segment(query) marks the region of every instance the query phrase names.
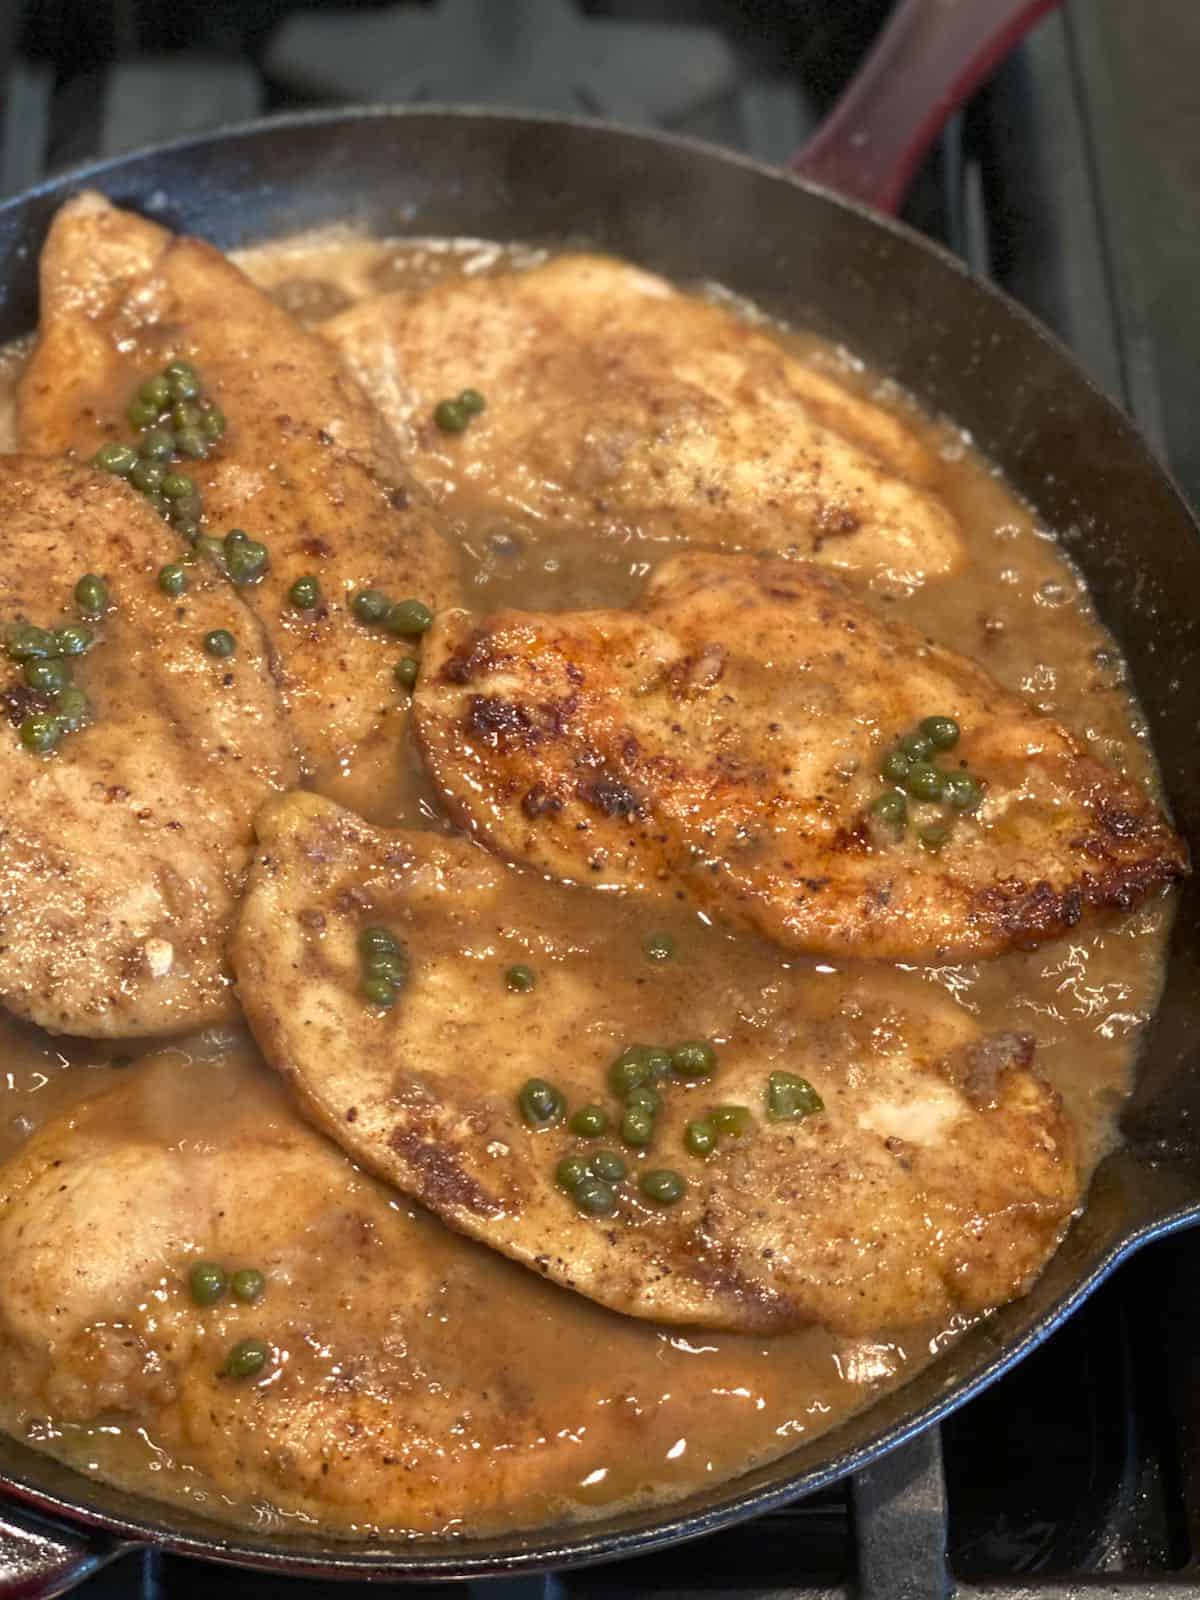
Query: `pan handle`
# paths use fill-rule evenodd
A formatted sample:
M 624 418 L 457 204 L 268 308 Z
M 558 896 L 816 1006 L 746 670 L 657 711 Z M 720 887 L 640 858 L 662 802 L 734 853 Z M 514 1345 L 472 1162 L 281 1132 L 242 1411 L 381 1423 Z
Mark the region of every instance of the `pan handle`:
M 951 114 L 1037 20 L 1056 6 L 1060 0 L 899 0 L 870 53 L 825 121 L 790 164 L 798 174 L 851 199 L 889 213 L 896 212 L 924 154 Z
M 0 1509 L 0 1600 L 49 1600 L 70 1590 L 133 1546 L 81 1528 L 70 1528 L 16 1508 L 9 1500 Z

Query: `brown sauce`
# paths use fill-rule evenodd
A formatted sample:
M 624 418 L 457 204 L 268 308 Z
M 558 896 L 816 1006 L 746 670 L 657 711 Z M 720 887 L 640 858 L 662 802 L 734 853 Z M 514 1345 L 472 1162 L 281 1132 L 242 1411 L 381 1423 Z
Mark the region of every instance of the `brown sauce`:
M 550 1486 L 538 1477 L 493 1520 L 523 1526 L 687 1494 L 818 1435 L 926 1365 L 965 1325 L 911 1328 L 851 1341 L 816 1330 L 770 1339 L 676 1332 L 615 1316 L 453 1236 L 346 1165 L 345 1186 L 415 1219 L 423 1268 L 453 1281 L 439 1326 L 411 1330 L 413 1367 L 461 1381 L 469 1396 L 481 1340 L 518 1391 L 534 1382 L 573 1451 Z M 950 422 L 925 418 L 903 394 L 805 334 L 776 330 L 792 352 L 898 415 L 932 453 L 933 481 L 961 522 L 972 560 L 966 570 L 927 589 L 877 597 L 948 645 L 978 657 L 999 680 L 1072 728 L 1101 758 L 1145 781 L 1154 782 L 1153 758 L 1114 643 L 1097 619 L 1082 581 L 1052 534 Z M 864 987 L 883 985 L 911 1006 L 928 989 L 987 1028 L 1022 1027 L 1036 1036 L 1040 1066 L 1061 1093 L 1078 1131 L 1085 1171 L 1110 1147 L 1141 1031 L 1157 1001 L 1170 906 L 1161 900 L 1128 917 L 1104 919 L 1038 951 L 973 965 L 888 969 L 789 958 L 750 936 L 733 936 L 679 910 L 670 930 L 710 974 L 716 954 L 732 1002 L 795 981 L 851 1004 Z M 660 550 L 637 543 L 591 540 L 584 529 L 525 540 L 460 488 L 446 505 L 459 533 L 467 591 L 473 605 L 570 608 L 630 603 Z M 386 244 L 328 236 L 248 253 L 241 264 L 291 310 L 314 325 L 366 294 L 430 284 L 446 273 L 512 271 L 537 258 L 475 241 Z M 84 1471 L 166 1500 L 186 1500 L 226 1519 L 282 1529 L 314 1520 L 303 1510 L 280 1511 L 263 1496 L 241 1501 L 199 1469 L 178 1429 L 132 1426 L 118 1414 L 81 1427 L 8 1406 L 6 1424 Z M 153 1050 L 56 1040 L 8 1020 L 0 1023 L 0 1156 L 16 1153 L 36 1128 L 104 1088 L 142 1074 L 159 1084 L 163 1069 L 135 1059 Z M 236 1140 L 247 1119 L 293 1115 L 246 1039 L 234 1032 L 171 1042 L 174 1088 L 147 1111 L 168 1147 L 196 1128 L 216 1147 Z M 418 760 L 408 752 L 332 786 L 332 795 L 391 825 L 444 826 Z M 611 919 L 610 987 L 615 995 L 643 978 L 632 970 L 648 927 L 664 927 L 663 913 L 593 895 L 586 914 Z M 357 1536 L 377 1530 L 359 1507 L 332 1503 L 321 1519 L 331 1534 Z M 9 434 L 12 388 L 26 349 L 0 356 L 0 433 Z M 479 1534 L 489 1526 L 466 1502 L 429 1532 Z M 211 1117 L 212 1072 L 244 1090 L 221 1101 L 229 1114 Z M 670 1005 L 682 1017 L 693 1004 L 681 979 Z M 294 1264 L 294 1284 L 320 1271 L 320 1260 Z M 471 1448 L 469 1418 L 464 1438 L 437 1442 L 446 1451 Z M 606 1381 L 597 1388 L 578 1381 L 599 1364 Z M 520 888 L 515 879 L 513 921 L 520 922 Z

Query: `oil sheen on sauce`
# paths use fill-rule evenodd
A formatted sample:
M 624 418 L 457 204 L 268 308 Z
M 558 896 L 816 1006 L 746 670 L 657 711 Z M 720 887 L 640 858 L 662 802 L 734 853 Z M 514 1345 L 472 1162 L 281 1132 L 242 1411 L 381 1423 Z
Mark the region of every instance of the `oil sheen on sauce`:
M 418 1442 L 420 1472 L 516 1446 L 529 1469 L 509 1472 L 504 1494 L 478 1497 L 446 1466 L 446 1498 L 435 1516 L 387 1521 L 414 1533 L 463 1535 L 601 1513 L 639 1501 L 671 1499 L 722 1480 L 824 1432 L 931 1361 L 966 1325 L 921 1326 L 851 1341 L 814 1330 L 769 1339 L 662 1329 L 606 1312 L 463 1240 L 345 1163 L 330 1184 L 328 1203 L 408 1219 L 416 1268 L 443 1285 L 437 1314 L 406 1330 L 402 1366 L 380 1372 L 380 1384 L 404 1385 L 416 1414 L 442 1415 L 447 1391 L 463 1397 L 453 1425 Z M 743 1011 L 772 984 L 821 981 L 828 1003 L 852 1007 L 864 986 L 884 984 L 919 1009 L 922 993 L 970 1013 L 983 1028 L 1021 1028 L 1035 1035 L 1039 1065 L 1065 1098 L 1088 1171 L 1110 1145 L 1140 1033 L 1157 1000 L 1170 905 L 1160 900 L 1127 917 L 1103 919 L 1035 952 L 930 970 L 805 961 L 692 917 L 591 895 L 586 914 L 612 923 L 606 958 L 612 994 L 630 993 L 646 982 L 641 946 L 648 926 L 672 930 L 698 984 L 719 981 Z M 923 417 L 902 393 L 814 338 L 775 329 L 792 352 L 899 416 L 931 453 L 934 486 L 958 515 L 973 561 L 926 591 L 879 597 L 943 643 L 976 656 L 1002 682 L 1068 725 L 1108 762 L 1153 783 L 1153 760 L 1117 649 L 1096 618 L 1083 583 L 1054 537 L 950 423 Z M 125 1121 L 131 1097 L 150 1136 L 183 1160 L 190 1140 L 217 1151 L 262 1127 L 286 1126 L 296 1115 L 245 1037 L 232 1030 L 136 1048 L 51 1039 L 26 1025 L 0 1020 L 0 1157 L 14 1156 L 37 1127 L 106 1089 L 118 1088 Z M 5 1425 L 89 1474 L 232 1521 L 279 1529 L 317 1524 L 336 1537 L 389 1531 L 372 1517 L 369 1493 L 270 1494 L 257 1480 L 241 1495 L 171 1404 L 149 1420 L 114 1414 L 83 1426 L 56 1417 L 50 1396 L 4 1404 Z M 448 498 L 472 605 L 571 608 L 631 603 L 661 547 L 589 538 L 586 528 L 526 541 L 520 528 L 501 524 L 460 485 Z M 516 271 L 537 257 L 471 241 L 371 242 L 330 235 L 248 253 L 241 263 L 288 308 L 313 326 L 368 293 L 424 286 L 447 274 Z M 271 1289 L 273 1334 L 316 1372 L 364 1344 L 371 1317 L 364 1290 L 359 1331 L 342 1266 L 309 1242 L 278 1262 Z M 334 780 L 329 793 L 383 824 L 443 827 L 413 751 Z M 152 1291 L 173 1316 L 194 1316 L 179 1282 L 131 1286 L 130 1322 L 146 1314 Z M 336 1348 L 304 1346 L 296 1307 L 323 1302 L 338 1329 Z M 505 1388 L 512 1436 L 501 1444 L 478 1398 L 482 1368 Z M 0 364 L 0 429 L 10 443 L 12 387 L 26 352 L 15 347 Z M 672 1007 L 687 1017 L 687 978 L 679 977 Z M 520 875 L 514 875 L 512 919 L 521 917 Z

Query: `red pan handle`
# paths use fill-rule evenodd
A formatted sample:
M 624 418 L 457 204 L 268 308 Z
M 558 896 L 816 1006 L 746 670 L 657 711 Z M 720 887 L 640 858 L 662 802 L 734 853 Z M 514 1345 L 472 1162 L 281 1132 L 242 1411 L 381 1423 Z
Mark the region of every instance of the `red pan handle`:
M 899 0 L 875 45 L 829 116 L 791 163 L 797 174 L 884 212 L 896 211 L 924 154 L 954 110 L 1035 22 L 1058 4 L 1060 0 Z

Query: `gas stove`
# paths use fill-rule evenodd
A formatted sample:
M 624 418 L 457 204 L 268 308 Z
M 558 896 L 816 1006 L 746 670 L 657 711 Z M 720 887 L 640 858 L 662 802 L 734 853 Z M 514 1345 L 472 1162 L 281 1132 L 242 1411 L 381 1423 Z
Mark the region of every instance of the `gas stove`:
M 785 161 L 829 106 L 888 12 L 887 0 L 455 0 L 346 9 L 295 0 L 178 0 L 168 9 L 143 0 L 9 1 L 0 14 L 0 75 L 4 80 L 0 192 L 9 193 L 68 163 L 275 110 L 371 100 L 469 101 L 579 112 L 700 135 L 769 161 Z M 1053 1338 L 976 1400 L 867 1471 L 780 1511 L 668 1551 L 582 1572 L 473 1584 L 483 1600 L 572 1600 L 609 1595 L 742 1600 L 979 1600 L 1200 1595 L 1200 1345 L 1193 1330 L 1200 1232 L 1160 1241 L 1126 1263 Z M 1200 256 L 1200 111 L 1191 64 L 1200 58 L 1200 13 L 1168 0 L 1077 0 L 1044 22 L 947 129 L 917 180 L 903 214 L 1020 299 L 1068 343 L 1097 383 L 1126 405 L 1195 499 L 1200 499 L 1200 439 L 1188 402 L 1200 364 L 1200 316 L 1193 297 Z M 87 1580 L 84 1600 L 187 1600 L 221 1590 L 259 1600 L 345 1595 L 345 1587 L 238 1572 L 153 1552 L 127 1556 Z

